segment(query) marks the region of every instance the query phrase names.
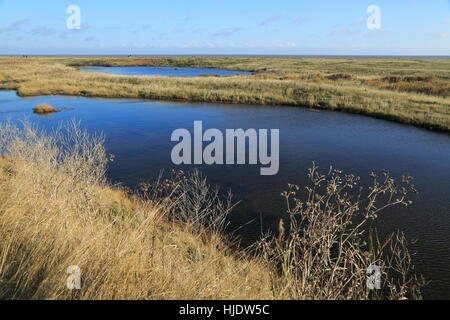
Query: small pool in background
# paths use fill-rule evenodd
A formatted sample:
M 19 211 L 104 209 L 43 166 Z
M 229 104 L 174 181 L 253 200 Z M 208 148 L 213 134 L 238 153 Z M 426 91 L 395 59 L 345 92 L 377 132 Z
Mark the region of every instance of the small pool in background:
M 369 182 L 369 173 L 373 170 L 389 169 L 397 180 L 403 174 L 413 175 L 420 194 L 412 196 L 413 205 L 407 208 L 397 207 L 382 213 L 376 227 L 385 234 L 401 229 L 409 239 L 418 239 L 412 250 L 418 252 L 414 259 L 418 271 L 432 282 L 424 290 L 424 297 L 430 299 L 450 299 L 450 136 L 395 123 L 362 116 L 335 112 L 313 112 L 297 107 L 230 105 L 189 103 L 176 103 L 157 101 L 92 99 L 75 97 L 47 96 L 20 98 L 12 91 L 0 91 L 0 122 L 26 119 L 45 129 L 52 129 L 64 121 L 79 120 L 82 127 L 93 133 L 105 133 L 107 153 L 115 155 L 115 161 L 108 167 L 108 177 L 113 182 L 121 182 L 130 188 L 141 182 L 150 182 L 157 179 L 161 170 L 181 169 L 186 172 L 197 168 L 208 177 L 210 182 L 221 186 L 222 190 L 232 189 L 236 201 L 241 201 L 232 215 L 230 220 L 233 230 L 243 226 L 238 232 L 244 240 L 251 241 L 260 237 L 261 230 L 276 226 L 280 218 L 285 215 L 286 204 L 280 195 L 290 182 L 305 186 L 307 170 L 314 160 L 324 172 L 331 166 L 361 176 L 363 185 Z M 275 176 L 260 176 L 260 166 L 191 166 L 175 167 L 171 161 L 171 151 L 174 145 L 170 139 L 173 131 L 179 128 L 185 128 L 192 131 L 195 120 L 202 120 L 204 129 L 215 128 L 222 130 L 228 129 L 280 129 L 280 173 Z M 56 108 L 68 108 L 64 111 L 43 117 L 32 114 L 32 108 L 41 103 L 47 103 Z
M 233 71 L 210 68 L 198 68 L 176 67 L 161 67 L 141 66 L 136 67 L 82 67 L 78 69 L 84 72 L 105 73 L 118 75 L 133 76 L 159 76 L 182 77 L 193 77 L 205 75 L 214 75 L 223 77 L 227 76 L 242 75 L 251 75 L 251 72 L 237 71 Z

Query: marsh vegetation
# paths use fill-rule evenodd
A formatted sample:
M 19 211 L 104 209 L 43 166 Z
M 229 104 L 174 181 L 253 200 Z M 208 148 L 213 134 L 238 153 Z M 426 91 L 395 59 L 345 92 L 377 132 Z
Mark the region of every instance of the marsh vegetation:
M 415 191 L 410 177 L 404 177 L 397 183 L 388 172 L 373 173 L 370 188 L 362 188 L 358 177 L 335 170 L 322 172 L 314 165 L 308 173 L 309 185 L 288 185 L 285 193 L 286 207 L 280 208 L 279 230 L 264 237 L 249 249 L 243 250 L 226 231 L 227 215 L 233 211 L 234 203 L 226 198 L 199 173 L 180 173 L 171 178 L 141 185 L 138 191 L 132 192 L 109 182 L 106 177 L 108 159 L 102 136 L 92 136 L 73 124 L 47 133 L 27 124 L 14 125 L 3 122 L 0 126 L 0 287 L 0 298 L 13 299 L 399 299 L 418 299 L 425 281 L 414 270 L 410 243 L 401 232 L 380 236 L 371 225 L 389 208 L 411 205 L 409 198 Z M 90 97 L 152 99 L 240 104 L 297 106 L 320 110 L 336 110 L 366 115 L 444 132 L 450 132 L 450 61 L 441 59 L 336 59 L 184 57 L 150 58 L 0 57 L 0 89 L 15 90 L 20 96 L 63 95 Z M 254 72 L 253 74 L 225 77 L 205 76 L 188 78 L 138 77 L 80 72 L 79 66 L 156 66 L 214 68 Z M 82 269 L 83 290 L 74 292 L 65 289 L 67 266 L 76 265 Z M 374 264 L 383 269 L 382 291 L 369 291 L 366 286 L 367 270 Z
M 22 96 L 49 95 L 65 95 L 114 98 L 132 98 L 240 104 L 299 106 L 316 109 L 336 110 L 361 114 L 446 132 L 450 131 L 450 100 L 449 96 L 450 64 L 449 59 L 330 59 L 210 57 L 131 58 L 57 57 L 37 57 L 24 59 L 20 57 L 0 57 L 0 79 L 3 89 L 14 89 Z M 157 66 L 219 68 L 227 70 L 249 71 L 255 74 L 245 76 L 176 78 L 170 77 L 136 77 L 85 73 L 78 70 L 78 66 Z
M 60 112 L 61 110 L 55 108 L 47 104 L 41 104 L 33 108 L 33 112 L 36 114 L 43 115 L 45 115 L 53 113 Z
M 407 195 L 415 190 L 407 176 L 398 185 L 386 172 L 374 177 L 373 188 L 363 197 L 350 195 L 352 189 L 358 190 L 358 178 L 338 171 L 322 174 L 314 166 L 310 171 L 311 185 L 304 188 L 291 185 L 284 195 L 290 204 L 287 209 L 287 229 L 280 228 L 279 233 L 265 238 L 253 252 L 232 247 L 232 239 L 224 233 L 225 219 L 233 207 L 233 203 L 220 195 L 199 173 L 182 174 L 150 184 L 142 185 L 138 193 L 133 194 L 107 183 L 105 171 L 108 162 L 102 136 L 91 136 L 73 123 L 48 134 L 25 123 L 19 126 L 4 124 L 0 125 L 0 143 L 2 155 L 0 166 L 0 298 L 5 299 L 403 299 L 420 298 L 421 277 L 415 276 L 405 238 L 401 235 L 394 235 L 382 240 L 369 231 L 368 221 L 375 219 L 387 206 L 410 205 Z M 373 264 L 383 266 L 382 290 L 376 294 L 366 288 L 366 269 Z M 70 291 L 65 288 L 67 266 L 78 265 L 82 271 L 82 291 Z M 305 191 L 309 194 L 304 203 L 298 196 Z

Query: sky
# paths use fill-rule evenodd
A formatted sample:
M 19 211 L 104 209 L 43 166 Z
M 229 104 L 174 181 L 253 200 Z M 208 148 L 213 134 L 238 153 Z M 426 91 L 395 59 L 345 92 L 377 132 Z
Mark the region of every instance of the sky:
M 450 55 L 450 0 L 278 0 L 137 0 L 117 1 L 95 0 L 0 0 L 0 55 L 15 54 L 73 54 L 106 54 L 159 55 L 163 54 L 186 55 L 192 54 L 219 55 L 437 55 Z M 69 29 L 66 22 L 72 16 L 66 12 L 69 5 L 76 5 L 80 10 L 80 29 Z M 368 29 L 367 20 L 373 15 L 366 12 L 370 5 L 376 5 L 380 10 L 380 29 Z

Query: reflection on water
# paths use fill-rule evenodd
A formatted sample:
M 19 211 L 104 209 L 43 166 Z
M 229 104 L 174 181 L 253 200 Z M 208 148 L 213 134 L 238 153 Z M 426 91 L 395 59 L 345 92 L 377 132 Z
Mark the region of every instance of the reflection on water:
M 81 67 L 81 71 L 85 72 L 106 73 L 119 75 L 134 76 L 160 76 L 183 77 L 192 77 L 206 75 L 226 76 L 241 75 L 247 75 L 251 74 L 250 72 L 238 71 L 234 71 L 224 70 L 212 68 L 189 68 L 185 67 L 181 68 L 175 67 Z
M 115 160 L 111 165 L 108 173 L 111 180 L 133 186 L 140 182 L 155 180 L 161 169 L 172 170 L 170 154 L 174 143 L 170 142 L 171 133 L 178 128 L 192 129 L 195 120 L 202 120 L 205 128 L 216 128 L 223 130 L 230 128 L 280 129 L 280 173 L 275 176 L 260 176 L 259 166 L 198 166 L 200 170 L 207 175 L 212 183 L 221 185 L 223 189 L 231 188 L 237 200 L 243 201 L 231 217 L 233 228 L 251 222 L 238 231 L 245 240 L 250 241 L 259 237 L 261 229 L 260 220 L 264 230 L 275 225 L 280 216 L 284 214 L 284 203 L 280 195 L 288 183 L 306 184 L 306 171 L 314 160 L 324 171 L 330 166 L 361 176 L 364 182 L 369 182 L 368 174 L 373 170 L 389 169 L 397 178 L 406 173 L 413 175 L 420 194 L 413 197 L 414 205 L 407 208 L 398 207 L 383 214 L 377 226 L 384 232 L 403 230 L 409 238 L 419 239 L 414 248 L 419 253 L 414 259 L 420 273 L 433 282 L 424 291 L 427 298 L 450 298 L 450 280 L 448 272 L 450 268 L 450 136 L 361 116 L 329 112 L 310 112 L 304 109 L 289 107 L 221 105 L 207 104 L 187 104 L 131 100 L 107 100 L 53 96 L 49 97 L 19 98 L 12 92 L 0 92 L 0 121 L 23 119 L 27 118 L 45 128 L 52 128 L 63 120 L 80 119 L 82 126 L 92 131 L 105 133 L 108 152 L 115 155 Z M 43 118 L 33 115 L 31 108 L 41 103 L 47 103 L 57 108 L 76 108 Z M 178 168 L 191 171 L 194 166 Z

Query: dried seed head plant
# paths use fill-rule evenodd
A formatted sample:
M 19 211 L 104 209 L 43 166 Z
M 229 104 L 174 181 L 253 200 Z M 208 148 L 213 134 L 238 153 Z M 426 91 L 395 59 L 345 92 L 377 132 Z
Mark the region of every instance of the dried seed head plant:
M 189 227 L 190 230 L 200 234 L 205 232 L 224 237 L 224 233 L 228 224 L 227 219 L 237 204 L 233 202 L 231 191 L 224 195 L 220 192 L 220 187 L 210 185 L 206 177 L 197 170 L 188 173 L 173 170 L 168 179 L 162 179 L 162 172 L 159 179 L 154 184 L 141 184 L 141 196 L 145 199 L 150 199 L 159 206 L 165 208 L 165 217 L 172 221 L 180 222 Z
M 371 173 L 372 184 L 365 193 L 360 184 L 360 178 L 353 175 L 347 175 L 338 170 L 331 169 L 327 174 L 321 174 L 314 163 L 308 174 L 309 184 L 305 189 L 306 195 L 300 199 L 302 190 L 299 186 L 291 184 L 282 195 L 286 200 L 288 225 L 284 228 L 284 218 L 280 222 L 278 237 L 267 236 L 257 245 L 265 260 L 271 265 L 277 266 L 282 281 L 276 280 L 273 286 L 277 292 L 284 292 L 295 299 L 420 299 L 420 289 L 425 283 L 421 277 L 414 275 L 414 269 L 411 263 L 411 255 L 407 248 L 408 242 L 402 233 L 391 235 L 384 243 L 370 228 L 370 222 L 377 219 L 379 213 L 389 207 L 400 205 L 409 206 L 408 195 L 416 192 L 410 176 L 404 176 L 400 184 L 396 184 L 389 172 Z M 382 290 L 368 290 L 367 285 L 368 276 L 367 271 L 370 266 L 378 266 L 381 270 Z

